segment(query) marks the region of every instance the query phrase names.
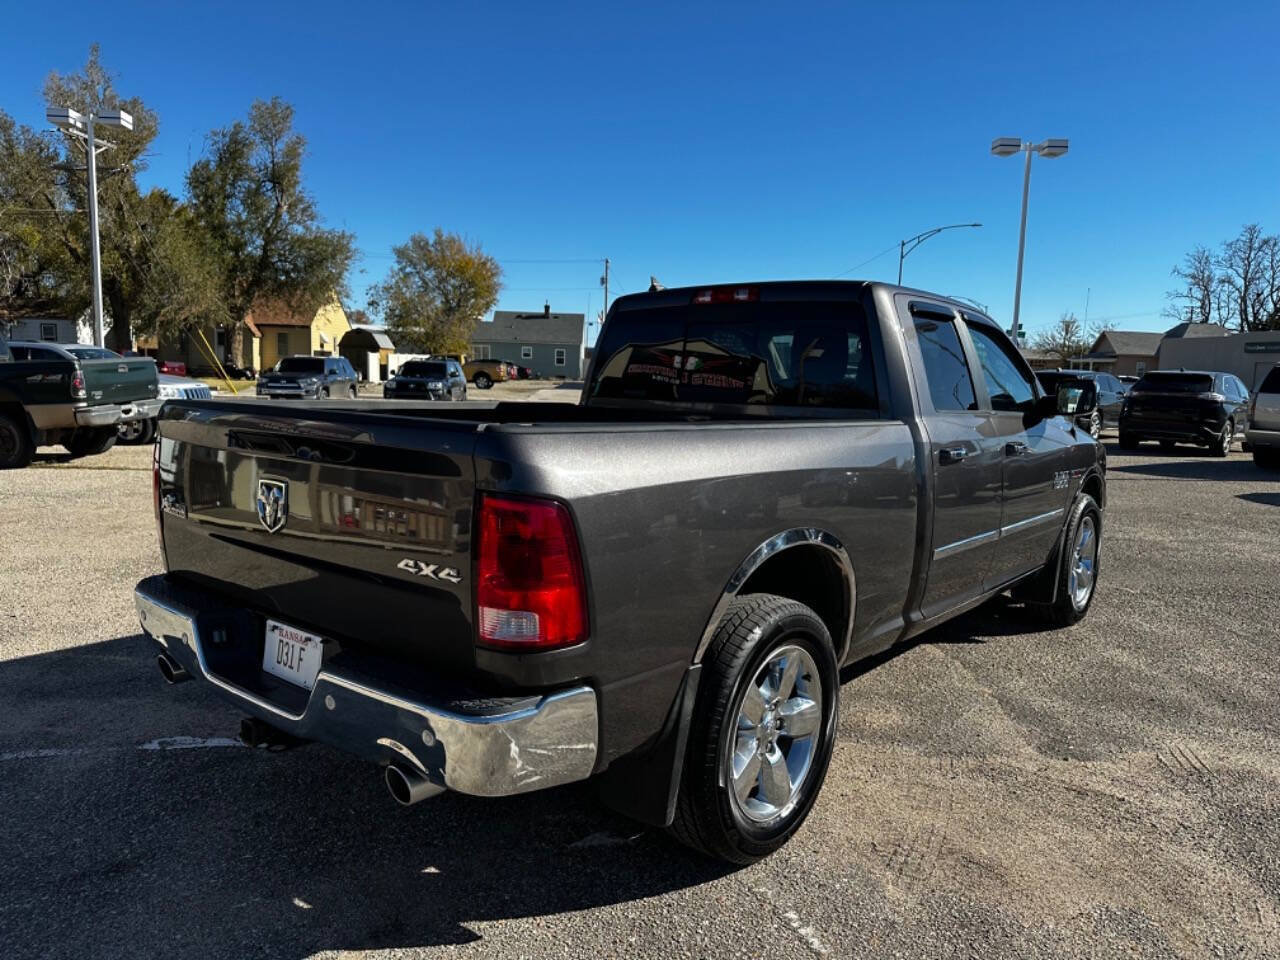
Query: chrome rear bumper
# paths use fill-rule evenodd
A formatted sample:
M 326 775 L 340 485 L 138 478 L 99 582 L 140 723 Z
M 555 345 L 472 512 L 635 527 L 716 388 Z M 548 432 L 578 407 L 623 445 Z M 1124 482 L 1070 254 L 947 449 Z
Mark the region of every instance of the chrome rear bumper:
M 157 416 L 164 402 L 161 397 L 122 404 L 108 404 L 77 408 L 75 412 L 75 424 L 80 427 L 90 427 L 113 426 L 123 422 L 152 419 Z
M 315 684 L 298 711 L 231 681 L 210 669 L 200 603 L 192 603 L 190 590 L 174 591 L 164 577 L 152 577 L 137 584 L 135 600 L 143 630 L 193 678 L 206 680 L 225 698 L 245 711 L 298 738 L 323 742 L 376 762 L 407 764 L 434 782 L 461 793 L 482 796 L 512 795 L 585 779 L 593 772 L 598 750 L 597 700 L 594 690 L 584 685 L 473 714 L 449 708 L 343 671 L 322 667 Z

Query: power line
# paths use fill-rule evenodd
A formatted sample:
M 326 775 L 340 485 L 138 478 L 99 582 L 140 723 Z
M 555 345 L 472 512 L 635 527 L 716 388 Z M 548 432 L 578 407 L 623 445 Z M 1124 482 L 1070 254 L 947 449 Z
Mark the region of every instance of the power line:
M 886 255 L 899 247 L 899 244 L 894 243 L 883 251 L 866 260 L 835 275 L 834 278 L 838 278 L 853 272 L 870 263 Z

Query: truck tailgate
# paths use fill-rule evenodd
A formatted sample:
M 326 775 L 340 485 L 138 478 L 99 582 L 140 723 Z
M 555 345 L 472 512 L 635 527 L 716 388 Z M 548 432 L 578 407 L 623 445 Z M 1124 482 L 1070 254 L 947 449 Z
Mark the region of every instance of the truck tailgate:
M 156 362 L 149 358 L 113 358 L 96 360 L 81 360 L 80 365 L 84 378 L 88 402 L 92 405 L 105 404 L 123 404 L 139 400 L 154 398 L 159 394 Z
M 204 586 L 265 618 L 274 617 L 349 649 L 392 655 L 395 660 L 464 671 L 473 665 L 470 544 L 473 502 L 475 425 L 356 411 L 342 405 L 221 403 L 205 401 L 170 401 L 162 414 L 158 453 L 162 539 L 171 576 Z

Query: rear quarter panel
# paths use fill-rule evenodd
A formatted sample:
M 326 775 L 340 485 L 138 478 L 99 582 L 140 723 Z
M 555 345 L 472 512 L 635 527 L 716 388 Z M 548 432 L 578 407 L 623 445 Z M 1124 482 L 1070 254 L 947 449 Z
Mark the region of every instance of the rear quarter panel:
M 848 550 L 857 577 L 854 645 L 877 625 L 902 616 L 912 573 L 917 520 L 915 450 L 910 432 L 903 422 L 878 420 L 747 425 L 694 424 L 659 428 L 615 425 L 599 430 L 495 430 L 482 433 L 476 449 L 477 489 L 556 496 L 570 507 L 579 530 L 590 595 L 591 640 L 571 655 L 601 691 L 602 739 L 607 761 L 636 747 L 659 729 L 715 606 L 733 573 L 757 546 L 781 531 L 810 526 L 832 533 Z

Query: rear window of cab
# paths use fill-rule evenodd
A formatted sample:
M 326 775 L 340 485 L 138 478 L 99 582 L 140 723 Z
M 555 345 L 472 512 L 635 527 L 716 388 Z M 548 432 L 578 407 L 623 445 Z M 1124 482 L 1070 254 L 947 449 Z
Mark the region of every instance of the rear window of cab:
M 590 394 L 591 399 L 640 400 L 692 406 L 712 405 L 829 408 L 878 412 L 879 404 L 866 315 L 857 302 L 751 302 L 682 305 L 620 311 L 611 317 L 596 348 L 598 358 Z

